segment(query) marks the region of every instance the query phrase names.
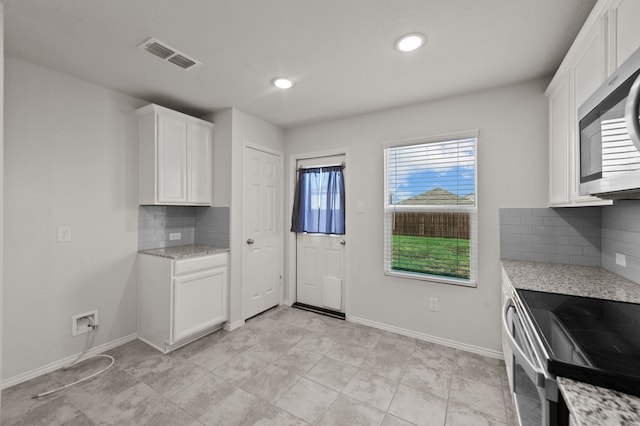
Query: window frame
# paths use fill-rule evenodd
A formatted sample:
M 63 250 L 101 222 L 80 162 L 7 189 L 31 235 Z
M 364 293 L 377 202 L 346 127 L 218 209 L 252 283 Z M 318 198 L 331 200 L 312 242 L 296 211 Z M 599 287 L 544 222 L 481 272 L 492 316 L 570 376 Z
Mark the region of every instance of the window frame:
M 478 263 L 477 259 L 478 245 L 478 153 L 479 130 L 474 130 L 445 134 L 428 137 L 387 142 L 383 143 L 383 158 L 384 162 L 383 177 L 384 181 L 383 208 L 383 267 L 384 275 L 394 277 L 475 288 L 478 281 Z M 466 205 L 450 206 L 444 205 L 424 206 L 391 204 L 389 198 L 388 149 L 409 146 L 452 141 L 475 138 L 474 155 L 474 193 L 475 201 L 473 206 Z M 392 220 L 388 217 L 397 211 L 406 212 L 469 212 L 471 216 L 470 221 L 470 266 L 470 279 L 463 279 L 423 273 L 393 270 L 391 258 L 392 248 Z

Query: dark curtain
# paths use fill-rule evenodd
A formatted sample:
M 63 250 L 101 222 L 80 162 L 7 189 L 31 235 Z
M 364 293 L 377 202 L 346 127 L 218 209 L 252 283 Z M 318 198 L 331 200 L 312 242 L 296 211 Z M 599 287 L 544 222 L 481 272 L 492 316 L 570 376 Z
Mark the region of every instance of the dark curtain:
M 300 169 L 294 199 L 291 232 L 299 232 L 345 235 L 345 196 L 343 166 L 333 166 L 316 168 Z

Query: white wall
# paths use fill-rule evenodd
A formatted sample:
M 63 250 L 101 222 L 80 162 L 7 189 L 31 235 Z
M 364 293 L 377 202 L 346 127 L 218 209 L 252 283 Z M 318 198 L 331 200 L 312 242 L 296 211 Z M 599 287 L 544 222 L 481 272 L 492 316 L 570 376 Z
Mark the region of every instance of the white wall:
M 498 354 L 500 350 L 500 286 L 498 208 L 503 207 L 546 207 L 548 178 L 547 135 L 547 105 L 543 93 L 546 81 L 537 81 L 364 115 L 352 118 L 288 130 L 285 135 L 288 156 L 345 147 L 349 149 L 347 193 L 348 285 L 347 315 L 355 320 L 370 321 L 472 349 Z M 383 142 L 445 134 L 472 129 L 479 129 L 478 154 L 478 251 L 479 271 L 477 288 L 472 288 L 384 276 L 383 271 Z M 438 297 L 440 310 L 436 313 L 428 310 L 430 297 Z M 363 214 L 354 213 L 357 200 L 366 208 Z M 289 192 L 286 206 L 292 205 Z M 287 283 L 293 283 L 292 276 L 287 276 Z M 291 244 L 287 237 L 287 251 Z M 289 172 L 286 179 L 293 179 Z
M 244 147 L 248 145 L 258 145 L 273 151 L 284 153 L 284 133 L 282 129 L 235 108 L 231 108 L 215 113 L 213 118 L 214 124 L 214 170 L 218 167 L 219 171 L 214 171 L 214 205 L 225 206 L 230 206 L 230 262 L 229 321 L 230 327 L 234 328 L 242 324 L 244 320 L 243 307 L 243 257 L 246 246 L 242 230 L 243 188 L 243 155 Z
M 213 190 L 212 205 L 219 207 L 229 207 L 231 204 L 231 170 L 232 130 L 233 109 L 229 108 L 202 118 L 208 121 L 214 122 L 213 137 L 213 147 L 212 151 L 213 155 Z
M 98 309 L 100 324 L 95 341 L 96 346 L 136 332 L 137 278 L 136 266 L 138 209 L 137 202 L 137 118 L 133 110 L 144 102 L 15 58 L 6 57 L 5 198 L 5 225 L 4 248 L 5 253 L 3 318 L 4 322 L 3 378 L 7 379 L 80 352 L 84 347 L 86 335 L 71 338 L 71 315 Z M 58 225 L 71 226 L 72 242 L 60 243 L 56 241 Z

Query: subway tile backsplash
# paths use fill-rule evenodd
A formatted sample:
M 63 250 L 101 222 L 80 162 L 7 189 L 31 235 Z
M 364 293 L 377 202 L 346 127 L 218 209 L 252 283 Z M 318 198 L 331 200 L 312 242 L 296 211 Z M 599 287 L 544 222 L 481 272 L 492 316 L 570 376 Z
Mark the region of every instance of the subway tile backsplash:
M 589 266 L 601 266 L 601 233 L 600 229 L 601 213 L 598 207 L 554 209 L 548 208 L 500 208 L 500 252 L 501 258 L 506 259 L 562 263 Z
M 195 219 L 195 244 L 200 244 L 218 247 L 229 247 L 230 217 L 230 207 L 212 207 L 210 208 L 197 208 Z
M 195 244 L 203 244 L 221 247 L 229 247 L 229 207 L 200 207 L 178 206 L 139 206 L 139 250 L 143 250 L 182 245 Z M 180 233 L 182 238 L 175 240 L 169 239 L 171 233 Z
M 602 231 L 601 262 L 603 268 L 636 282 L 640 283 L 640 201 L 618 201 L 615 205 L 602 208 L 601 233 Z M 616 264 L 616 253 L 624 254 L 626 263 L 626 268 Z

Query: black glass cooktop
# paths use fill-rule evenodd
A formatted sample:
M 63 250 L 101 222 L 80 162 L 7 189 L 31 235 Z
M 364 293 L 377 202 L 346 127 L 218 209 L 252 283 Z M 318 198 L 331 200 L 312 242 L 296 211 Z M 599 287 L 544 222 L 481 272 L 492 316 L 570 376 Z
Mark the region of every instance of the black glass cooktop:
M 542 339 L 550 358 L 546 361 L 549 372 L 555 375 L 570 378 L 640 396 L 640 305 L 637 304 L 526 290 L 517 290 L 519 296 Z

